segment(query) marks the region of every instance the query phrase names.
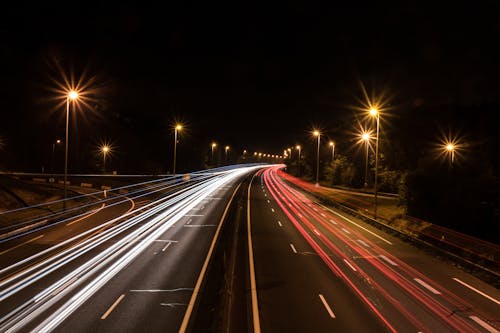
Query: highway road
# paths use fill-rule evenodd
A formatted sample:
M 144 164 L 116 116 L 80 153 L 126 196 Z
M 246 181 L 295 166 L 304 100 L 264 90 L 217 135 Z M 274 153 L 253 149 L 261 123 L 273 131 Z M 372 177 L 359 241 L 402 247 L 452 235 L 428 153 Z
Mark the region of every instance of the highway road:
M 147 186 L 148 190 L 129 194 L 121 199 L 113 198 L 105 202 L 103 208 L 93 209 L 89 214 L 15 237 L 2 242 L 0 253 L 0 332 L 32 331 L 41 332 L 58 331 L 64 332 L 115 331 L 177 331 L 189 318 L 188 312 L 192 311 L 200 285 L 199 280 L 227 208 L 242 180 L 256 168 L 241 167 L 209 173 L 193 174 L 189 180 L 168 180 Z
M 279 167 L 267 168 L 252 187 L 249 221 L 255 266 L 256 294 L 260 327 L 263 332 L 382 332 L 498 332 L 500 325 L 500 291 L 450 264 L 437 259 L 426 252 L 344 213 L 323 205 L 305 193 L 291 187 L 276 175 Z
M 96 202 L 78 217 L 54 216 L 54 223 L 0 241 L 0 332 L 204 332 L 208 331 L 255 332 L 500 332 L 500 291 L 452 265 L 440 260 L 392 235 L 388 234 L 344 213 L 323 205 L 303 191 L 291 186 L 278 176 L 280 165 L 264 167 L 260 165 L 228 168 L 206 173 L 192 174 L 189 180 L 178 177 L 144 183 Z

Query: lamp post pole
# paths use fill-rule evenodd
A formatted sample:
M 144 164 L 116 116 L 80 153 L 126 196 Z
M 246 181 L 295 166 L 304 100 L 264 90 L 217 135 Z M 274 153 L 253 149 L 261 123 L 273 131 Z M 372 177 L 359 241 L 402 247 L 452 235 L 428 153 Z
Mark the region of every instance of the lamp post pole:
M 174 129 L 174 150 L 173 167 L 173 174 L 176 174 L 176 161 L 177 141 L 178 131 L 182 129 L 182 125 L 176 125 Z
M 319 161 L 320 145 L 320 141 L 321 133 L 317 130 L 312 133 L 316 136 L 317 136 L 317 153 L 316 178 L 316 186 L 319 186 Z
M 378 193 L 378 159 L 379 141 L 380 119 L 380 114 L 378 110 L 374 108 L 373 107 L 370 111 L 371 115 L 376 117 L 376 137 L 375 158 L 375 171 L 374 192 L 374 218 L 377 219 Z
M 301 146 L 299 145 L 297 145 L 296 148 L 298 151 L 298 177 L 300 177 L 300 171 L 301 155 Z

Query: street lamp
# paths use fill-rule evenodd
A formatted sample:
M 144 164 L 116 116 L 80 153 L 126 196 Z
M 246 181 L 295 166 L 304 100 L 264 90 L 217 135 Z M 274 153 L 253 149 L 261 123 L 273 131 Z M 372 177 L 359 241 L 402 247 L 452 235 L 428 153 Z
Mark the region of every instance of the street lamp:
M 52 173 L 54 173 L 54 166 L 55 152 L 55 148 L 56 144 L 60 144 L 62 141 L 59 139 L 56 140 L 56 141 L 52 143 L 52 152 L 51 165 Z
M 229 146 L 225 146 L 225 159 L 227 163 L 228 160 L 228 152 L 230 148 Z
M 450 157 L 450 165 L 453 165 L 454 160 L 455 156 L 455 148 L 456 148 L 454 144 L 450 143 L 447 143 L 445 147 L 446 151 L 449 153 Z
M 334 161 L 335 149 L 335 143 L 332 141 L 330 141 L 329 144 L 332 148 L 332 162 Z
M 289 159 L 293 158 L 292 157 L 292 149 L 291 148 L 287 148 L 287 150 L 289 154 Z
M 214 149 L 215 149 L 217 145 L 214 141 L 211 145 L 211 156 L 212 162 L 214 165 Z
M 301 146 L 299 145 L 297 145 L 296 148 L 298 151 L 298 177 L 300 177 L 300 170 L 301 154 Z
M 106 164 L 106 156 L 110 151 L 111 150 L 110 146 L 106 145 L 101 146 L 101 152 L 103 155 L 103 173 L 107 172 L 106 171 L 105 162 Z
M 316 178 L 316 186 L 319 186 L 319 160 L 320 144 L 320 140 L 321 134 L 318 130 L 314 130 L 313 133 L 313 135 L 317 137 L 317 153 Z
M 365 171 L 364 186 L 366 189 L 368 185 L 367 181 L 368 169 L 368 161 L 369 143 L 371 137 L 369 132 L 363 132 L 361 135 L 361 140 L 365 142 L 366 153 L 365 162 Z
M 63 209 L 66 210 L 67 187 L 67 179 L 68 159 L 68 148 L 69 138 L 68 134 L 69 130 L 69 117 L 70 105 L 70 101 L 74 102 L 79 98 L 79 94 L 78 92 L 74 90 L 70 90 L 67 95 L 66 100 L 66 128 L 65 137 L 66 135 L 65 142 L 65 154 L 64 177 L 64 194 Z
M 374 218 L 377 219 L 377 208 L 378 182 L 378 155 L 379 139 L 380 117 L 380 113 L 377 109 L 372 107 L 369 111 L 369 113 L 371 116 L 376 118 L 376 138 L 375 159 L 375 173 L 374 194 Z
M 176 148 L 178 139 L 177 141 L 178 132 L 182 130 L 182 128 L 183 128 L 181 124 L 177 124 L 174 128 L 174 149 L 173 168 L 173 173 L 175 176 L 176 170 L 176 154 L 177 148 Z

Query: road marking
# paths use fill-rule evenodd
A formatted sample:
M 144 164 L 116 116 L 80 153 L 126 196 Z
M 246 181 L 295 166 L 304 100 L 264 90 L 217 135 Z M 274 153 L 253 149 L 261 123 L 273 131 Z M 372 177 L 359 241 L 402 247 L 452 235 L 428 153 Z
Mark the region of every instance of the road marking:
M 319 236 L 321 236 L 321 235 L 318 230 L 314 229 L 313 228 L 313 232 Z
M 332 223 L 335 225 L 339 224 L 338 223 L 331 219 L 328 221 Z
M 189 225 L 187 224 L 182 227 L 215 227 L 218 225 L 213 224 L 197 225 L 189 224 Z
M 367 243 L 360 239 L 356 240 L 361 244 L 366 247 L 370 247 Z
M 188 225 L 192 222 L 192 218 L 191 218 L 185 223 Z
M 213 238 L 208 252 L 197 280 L 187 308 L 182 321 L 181 326 L 178 332 L 181 333 L 185 333 L 192 313 L 194 308 L 195 303 L 203 280 L 214 249 L 216 243 L 224 220 L 226 216 L 230 206 L 237 192 L 241 185 L 241 182 L 236 188 L 233 193 L 227 204 L 219 223 L 218 227 Z M 260 328 L 258 332 L 260 333 Z
M 106 203 L 102 203 L 101 207 L 100 207 L 93 211 L 89 214 L 82 217 L 74 221 L 67 223 L 66 226 L 68 226 L 78 222 L 91 216 L 97 213 L 104 208 L 105 204 Z
M 254 333 L 259 333 L 261 332 L 259 315 L 257 293 L 257 290 L 255 274 L 255 270 L 253 252 L 253 248 L 251 234 L 251 215 L 250 196 L 251 186 L 255 177 L 255 173 L 252 178 L 248 187 L 247 198 L 247 221 L 248 245 L 249 267 L 250 273 L 251 291 L 252 307 L 252 311 L 253 327 Z
M 492 333 L 497 333 L 500 332 L 493 327 L 478 317 L 476 316 L 469 316 L 470 320 L 471 319 L 488 331 Z
M 63 290 L 70 285 L 79 278 L 76 277 L 76 276 L 71 279 L 55 290 L 51 295 L 52 296 L 54 296 L 58 294 Z
M 385 256 L 383 255 L 379 255 L 380 259 L 381 258 L 390 264 L 394 266 L 398 266 L 398 264 L 393 261 Z
M 339 216 L 349 222 L 364 230 L 369 233 L 385 242 L 390 245 L 392 245 L 392 242 L 389 241 L 373 232 L 365 228 L 357 223 L 342 215 L 332 210 L 327 207 L 323 206 L 324 207 L 331 212 Z
M 193 207 L 191 210 L 193 211 L 197 211 L 202 210 L 206 207 L 204 205 L 200 207 Z
M 165 250 L 173 243 L 168 242 L 161 251 L 164 252 L 165 252 Z
M 158 239 L 153 241 L 158 242 L 165 242 L 176 243 L 179 241 L 169 240 L 164 240 Z
M 319 297 L 323 304 L 329 314 L 331 318 L 336 318 L 335 315 L 327 302 L 322 294 L 319 294 Z
M 500 305 L 500 301 L 490 296 L 483 292 L 462 281 L 457 278 L 453 278 L 455 281 L 469 288 L 479 294 Z
M 442 294 L 437 290 L 435 289 L 431 286 L 425 282 L 420 279 L 416 278 L 414 278 L 415 281 L 433 293 L 437 295 L 438 294 Z
M 164 292 L 168 292 L 187 291 L 191 291 L 194 289 L 192 288 L 176 288 L 174 289 L 154 289 L 136 290 L 130 290 L 130 292 L 147 292 L 151 293 Z
M 294 253 L 298 253 L 293 244 L 291 243 L 290 242 L 290 246 L 292 250 Z
M 268 198 L 267 203 L 270 203 L 270 200 Z
M 323 213 L 321 213 L 321 216 L 325 217 L 327 216 Z
M 279 221 L 277 221 L 278 224 L 281 228 L 283 226 L 281 222 Z
M 272 207 L 271 210 L 272 212 L 276 212 L 275 211 Z
M 0 255 L 4 254 L 13 250 L 24 245 L 34 241 L 44 236 L 45 235 L 41 235 L 41 236 L 36 237 L 25 242 L 17 245 L 1 252 L 0 251 Z
M 349 230 L 348 230 L 344 228 L 341 229 L 345 232 L 345 233 L 350 234 Z
M 298 216 L 302 218 L 303 217 L 302 214 L 299 213 Z
M 114 309 L 122 300 L 125 296 L 125 294 L 122 294 L 111 306 L 101 317 L 102 320 L 106 319 L 109 315 Z
M 358 271 L 356 269 L 348 260 L 344 259 L 343 259 L 346 264 L 354 271 Z
M 205 215 L 203 214 L 186 214 L 183 216 L 188 217 L 200 217 Z

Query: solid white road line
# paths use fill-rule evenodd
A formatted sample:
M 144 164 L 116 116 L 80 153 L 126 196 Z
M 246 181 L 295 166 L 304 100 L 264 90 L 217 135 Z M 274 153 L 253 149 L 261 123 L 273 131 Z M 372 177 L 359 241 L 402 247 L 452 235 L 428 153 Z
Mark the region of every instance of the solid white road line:
M 492 333 L 499 333 L 499 331 L 478 317 L 476 316 L 469 316 L 470 320 L 471 319 L 488 331 Z
M 459 283 L 474 291 L 479 294 L 492 301 L 495 303 L 500 305 L 500 301 L 475 288 L 468 284 L 462 281 L 457 278 L 454 278 L 452 279 Z
M 40 236 L 33 238 L 27 241 L 10 248 L 1 252 L 0 251 L 0 255 L 4 254 L 13 250 L 24 245 L 34 241 L 44 236 L 45 235 L 40 235 Z
M 253 328 L 255 333 L 259 333 L 261 332 L 258 306 L 257 291 L 255 275 L 255 270 L 253 252 L 253 248 L 251 236 L 251 220 L 250 197 L 251 187 L 255 177 L 255 173 L 252 178 L 248 187 L 247 198 L 247 222 L 248 244 L 249 268 L 250 272 L 251 292 L 252 306 Z
M 106 203 L 102 203 L 101 207 L 98 208 L 87 215 L 84 216 L 80 218 L 66 224 L 66 226 L 68 226 L 83 220 L 97 213 L 104 208 L 105 204 Z
M 415 281 L 436 295 L 437 295 L 442 293 L 440 292 L 425 282 L 418 278 L 414 278 Z
M 393 266 L 398 266 L 398 264 L 393 261 L 385 256 L 383 255 L 379 255 L 379 257 Z
M 319 297 L 323 304 L 329 314 L 331 318 L 336 318 L 336 317 L 329 305 L 322 294 L 319 294 Z
M 292 250 L 294 253 L 298 253 L 296 249 L 292 243 L 290 243 L 290 246 Z
M 345 220 L 350 223 L 353 224 L 367 232 L 380 239 L 390 245 L 392 245 L 392 242 L 389 241 L 375 233 L 367 229 L 355 222 L 346 217 L 345 216 L 334 211 L 325 206 L 323 206 L 324 208 L 333 213 L 337 215 Z M 331 222 L 333 221 L 331 220 L 330 220 Z
M 106 319 L 109 315 L 114 309 L 122 300 L 125 296 L 125 294 L 122 294 L 110 307 L 101 317 L 102 320 Z
M 185 333 L 192 313 L 194 308 L 195 303 L 203 280 L 210 260 L 222 226 L 222 224 L 226 216 L 230 206 L 237 192 L 241 185 L 241 182 L 236 188 L 228 202 L 221 218 L 217 229 L 214 236 L 207 255 L 199 275 L 188 305 L 181 324 L 179 331 L 179 333 Z
M 343 259 L 346 264 L 354 271 L 358 271 L 356 269 L 348 260 L 344 259 Z

